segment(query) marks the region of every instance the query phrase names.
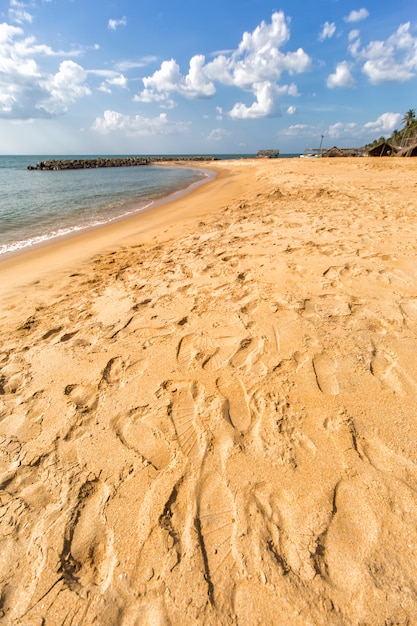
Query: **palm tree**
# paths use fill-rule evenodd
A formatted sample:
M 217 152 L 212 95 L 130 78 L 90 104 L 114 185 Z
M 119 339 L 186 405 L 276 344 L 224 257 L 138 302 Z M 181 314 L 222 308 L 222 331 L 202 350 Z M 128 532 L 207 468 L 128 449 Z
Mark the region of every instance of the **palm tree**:
M 413 142 L 415 138 L 417 127 L 416 113 L 415 109 L 409 109 L 405 114 L 402 119 L 402 120 L 405 125 L 402 130 L 401 147 L 406 146 Z
M 402 119 L 402 121 L 405 125 L 406 129 L 413 125 L 413 124 L 416 120 L 416 113 L 415 109 L 409 109 L 405 114 Z
M 392 133 L 389 141 L 390 141 L 395 145 L 400 145 L 402 136 L 402 132 L 396 129 Z

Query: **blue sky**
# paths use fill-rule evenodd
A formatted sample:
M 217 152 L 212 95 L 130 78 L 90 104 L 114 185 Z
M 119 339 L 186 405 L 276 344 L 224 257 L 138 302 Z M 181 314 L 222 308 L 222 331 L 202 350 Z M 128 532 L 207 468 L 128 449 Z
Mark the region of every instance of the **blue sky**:
M 301 152 L 307 147 L 317 147 L 323 134 L 325 146 L 355 147 L 402 127 L 401 118 L 408 109 L 417 107 L 417 8 L 415 0 L 384 1 L 378 0 L 215 0 L 200 2 L 191 0 L 0 0 L 0 154 L 65 154 L 252 153 L 261 149 L 278 148 L 283 152 Z

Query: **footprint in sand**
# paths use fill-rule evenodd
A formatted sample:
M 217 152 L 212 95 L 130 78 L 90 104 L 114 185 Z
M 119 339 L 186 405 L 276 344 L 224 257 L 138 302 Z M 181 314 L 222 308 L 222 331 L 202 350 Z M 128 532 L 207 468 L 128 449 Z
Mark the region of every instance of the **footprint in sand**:
M 140 411 L 136 414 L 132 414 L 124 415 L 118 418 L 116 424 L 116 433 L 124 445 L 133 450 L 143 457 L 157 470 L 161 470 L 167 467 L 171 461 L 171 451 L 168 443 L 162 432 L 158 429 L 146 423 L 146 417 Z
M 303 321 L 297 312 L 289 310 L 279 310 L 276 314 L 274 318 L 275 323 L 273 327 L 276 349 L 279 356 L 283 359 L 289 359 L 298 351 L 302 351 L 305 347 L 305 333 L 302 324 Z
M 194 334 L 190 334 L 182 338 L 178 346 L 177 355 L 177 360 L 180 366 L 184 367 L 185 369 L 189 368 L 194 358 L 198 352 L 197 346 L 198 337 Z
M 330 395 L 337 395 L 339 392 L 339 384 L 336 375 L 337 365 L 335 361 L 325 353 L 316 355 L 313 359 L 313 366 L 317 384 L 320 390 L 323 393 Z
M 9 394 L 15 394 L 21 390 L 29 381 L 29 375 L 27 374 L 28 368 L 24 361 L 16 360 L 4 366 L 0 371 L 0 395 Z
M 210 371 L 217 371 L 226 365 L 235 351 L 236 345 L 236 337 L 222 337 L 216 339 L 216 343 L 220 345 L 215 348 L 214 353 L 207 358 L 203 363 L 203 369 Z
M 264 344 L 263 340 L 259 338 L 247 338 L 242 341 L 240 347 L 236 353 L 235 353 L 230 362 L 233 367 L 240 368 L 251 365 L 262 351 Z
M 226 398 L 227 402 L 228 415 L 231 423 L 239 432 L 246 432 L 249 428 L 251 424 L 251 417 L 248 398 L 245 387 L 240 379 L 233 380 L 224 376 L 220 376 L 217 381 L 217 386 L 221 394 Z
M 202 553 L 209 595 L 211 602 L 221 608 L 226 608 L 231 601 L 236 581 L 236 566 L 233 554 L 233 537 L 236 520 L 236 516 L 233 498 L 222 477 L 216 473 L 210 473 L 201 483 L 197 492 L 197 516 L 195 524 Z
M 118 383 L 121 379 L 125 368 L 125 365 L 123 360 L 120 356 L 116 356 L 109 360 L 103 372 L 102 379 L 104 381 L 109 385 Z
M 186 457 L 193 461 L 198 461 L 201 457 L 201 450 L 199 432 L 196 422 L 198 411 L 197 405 L 199 392 L 197 385 L 194 383 L 179 383 L 173 385 L 171 391 L 170 415 L 177 435 L 180 447 Z
M 407 325 L 413 327 L 417 321 L 417 299 L 413 298 L 408 299 L 408 300 L 401 302 L 400 307 L 401 311 L 405 316 Z
M 389 387 L 392 391 L 398 392 L 402 392 L 402 386 L 399 378 L 395 370 L 397 362 L 395 357 L 375 349 L 370 365 L 370 370 L 373 376 Z
M 125 385 L 134 379 L 143 375 L 146 369 L 148 364 L 147 360 L 139 360 L 132 363 L 126 362 L 119 356 L 117 356 L 110 359 L 103 371 L 102 378 L 100 384 L 106 383 L 109 385 L 118 385 L 123 386 Z
M 97 387 L 92 385 L 68 385 L 65 389 L 64 393 L 66 394 L 75 405 L 77 409 L 82 412 L 87 412 L 95 410 L 98 406 L 99 398 Z
M 64 533 L 63 549 L 60 558 L 60 571 L 68 587 L 76 591 L 83 587 L 93 585 L 100 585 L 105 586 L 110 581 L 117 561 L 113 549 L 112 543 L 106 529 L 106 517 L 104 512 L 110 495 L 110 488 L 106 486 L 100 486 L 94 481 L 88 481 L 82 485 L 77 498 L 77 502 Z
M 203 369 L 210 371 L 215 371 L 221 369 L 229 360 L 235 352 L 236 340 L 233 336 L 229 337 L 220 337 L 213 340 L 211 337 L 205 334 L 199 336 L 195 334 L 190 334 L 182 338 L 179 344 L 177 352 L 177 361 L 179 365 L 187 370 L 197 355 L 203 355 L 202 362 Z

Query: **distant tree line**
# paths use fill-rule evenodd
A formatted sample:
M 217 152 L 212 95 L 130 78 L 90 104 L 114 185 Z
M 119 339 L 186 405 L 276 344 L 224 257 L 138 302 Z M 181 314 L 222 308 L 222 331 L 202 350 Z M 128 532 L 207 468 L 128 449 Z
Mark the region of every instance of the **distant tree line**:
M 417 126 L 416 109 L 409 109 L 404 115 L 402 119 L 404 125 L 402 129 L 393 131 L 390 137 L 386 138 L 382 136 L 378 139 L 376 139 L 371 143 L 367 144 L 365 147 L 369 149 L 374 147 L 382 143 L 387 142 L 394 146 L 401 147 L 407 146 L 417 140 Z

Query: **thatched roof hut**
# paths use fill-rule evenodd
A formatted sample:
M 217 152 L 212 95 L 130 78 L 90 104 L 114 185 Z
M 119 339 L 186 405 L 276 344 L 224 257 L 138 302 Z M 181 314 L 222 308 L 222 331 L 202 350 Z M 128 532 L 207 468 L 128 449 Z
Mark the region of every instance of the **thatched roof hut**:
M 325 151 L 324 151 L 321 156 L 324 157 L 341 157 L 345 156 L 345 155 L 342 150 L 335 146 Z
M 372 148 L 368 152 L 368 156 L 374 156 L 378 157 L 385 156 L 391 156 L 397 153 L 398 149 L 394 146 L 387 142 L 383 142 Z
M 416 157 L 417 155 L 417 142 L 404 148 L 398 153 L 398 156 Z

